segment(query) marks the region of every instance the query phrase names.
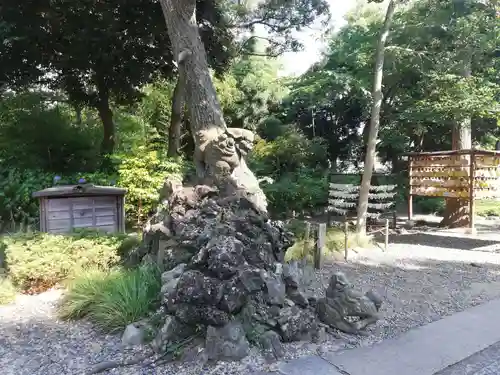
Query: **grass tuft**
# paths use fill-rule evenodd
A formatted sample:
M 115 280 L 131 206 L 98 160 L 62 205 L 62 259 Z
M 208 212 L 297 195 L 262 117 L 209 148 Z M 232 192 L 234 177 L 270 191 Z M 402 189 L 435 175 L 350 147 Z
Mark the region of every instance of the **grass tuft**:
M 335 253 L 344 251 L 345 247 L 345 235 L 343 230 L 339 228 L 333 227 L 327 229 L 326 239 L 325 254 L 326 257 L 331 257 Z M 305 257 L 312 261 L 316 245 L 314 238 L 310 238 L 307 245 L 308 252 L 304 254 L 304 246 L 305 242 L 304 238 L 298 238 L 294 245 L 287 251 L 285 258 L 286 261 L 303 259 Z M 370 237 L 366 236 L 361 236 L 351 231 L 348 236 L 348 248 L 359 247 L 369 247 L 372 243 Z
M 63 299 L 59 308 L 59 316 L 64 319 L 78 319 L 85 318 L 101 329 L 108 332 L 115 332 L 124 328 L 129 324 L 146 317 L 148 313 L 157 307 L 159 300 L 161 285 L 161 275 L 159 269 L 150 266 L 128 270 L 116 269 L 105 271 L 98 269 L 87 269 L 68 283 L 68 290 Z
M 475 202 L 475 210 L 477 215 L 479 216 L 486 217 L 490 216 L 491 217 L 495 217 L 500 216 L 500 201 L 494 200 L 479 200 Z

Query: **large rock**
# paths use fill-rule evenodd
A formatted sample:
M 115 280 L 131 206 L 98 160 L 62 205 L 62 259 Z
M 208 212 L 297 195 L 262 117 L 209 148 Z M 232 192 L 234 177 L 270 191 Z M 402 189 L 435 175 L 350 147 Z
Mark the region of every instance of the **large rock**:
M 207 266 L 208 270 L 219 278 L 222 279 L 228 279 L 237 273 L 240 266 L 246 263 L 245 259 L 243 256 L 243 243 L 233 236 L 228 236 L 224 235 L 211 239 L 206 246 L 208 251 Z
M 282 344 L 280 335 L 274 331 L 267 331 L 260 336 L 259 341 L 260 339 L 260 344 L 264 352 L 264 356 L 269 360 L 281 359 L 284 355 L 284 349 Z
M 193 326 L 190 326 L 180 321 L 176 318 L 168 314 L 165 319 L 164 323 L 158 332 L 153 340 L 152 345 L 153 349 L 160 352 L 164 351 L 171 343 L 174 343 L 187 337 L 195 335 L 197 329 Z
M 162 274 L 161 279 L 162 285 L 168 284 L 169 283 L 175 279 L 179 278 L 184 272 L 186 266 L 187 265 L 183 263 L 170 270 L 163 273 Z
M 223 327 L 217 327 L 209 326 L 207 330 L 206 341 L 206 348 L 208 359 L 213 360 L 240 360 L 247 356 L 249 352 L 250 346 L 243 328 L 241 324 L 237 322 L 231 322 Z

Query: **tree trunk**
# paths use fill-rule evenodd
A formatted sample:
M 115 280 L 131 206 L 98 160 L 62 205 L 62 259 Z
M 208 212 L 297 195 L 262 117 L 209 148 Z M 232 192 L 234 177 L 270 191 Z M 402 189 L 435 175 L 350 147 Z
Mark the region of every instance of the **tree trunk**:
M 384 62 L 385 46 L 389 33 L 396 5 L 396 0 L 391 0 L 388 6 L 382 30 L 380 34 L 376 52 L 373 91 L 373 101 L 369 129 L 369 133 L 366 150 L 363 176 L 360 188 L 357 215 L 357 222 L 356 229 L 358 233 L 362 235 L 366 234 L 366 218 L 368 207 L 368 201 L 371 182 L 376 156 L 376 147 L 380 122 L 380 112 L 383 99 L 382 86 Z
M 182 118 L 184 110 L 184 86 L 183 77 L 179 74 L 176 85 L 173 92 L 172 101 L 171 118 L 169 130 L 168 135 L 168 144 L 167 157 L 176 157 L 180 155 L 180 142 L 181 134 Z
M 195 160 L 198 178 L 205 183 L 209 183 L 228 190 L 238 189 L 245 190 L 250 196 L 258 207 L 263 210 L 267 210 L 267 202 L 256 178 L 246 164 L 244 158 L 253 145 L 253 133 L 242 129 L 228 129 L 224 120 L 222 110 L 210 75 L 205 48 L 199 34 L 195 14 L 196 0 L 161 0 L 162 7 L 172 48 L 173 55 L 177 60 L 180 74 L 183 78 L 184 96 L 195 146 Z
M 101 120 L 103 125 L 103 137 L 101 145 L 101 156 L 106 157 L 113 154 L 115 144 L 115 131 L 113 119 L 113 113 L 110 107 L 109 92 L 106 87 L 99 87 L 97 109 Z
M 75 105 L 76 121 L 77 125 L 82 125 L 82 106 L 78 104 L 79 105 Z
M 469 213 L 469 203 L 466 199 L 450 198 L 446 198 L 446 205 L 443 219 L 440 225 L 454 228 L 463 227 L 468 227 L 470 218 Z M 457 122 L 452 130 L 452 149 L 457 150 L 472 149 L 471 118 L 469 117 Z M 469 52 L 464 59 L 463 69 L 462 74 L 465 79 L 470 78 L 472 74 L 471 64 L 472 56 Z M 470 157 L 466 155 L 460 157 L 465 159 L 470 163 Z M 467 167 L 467 173 L 469 173 L 469 167 Z

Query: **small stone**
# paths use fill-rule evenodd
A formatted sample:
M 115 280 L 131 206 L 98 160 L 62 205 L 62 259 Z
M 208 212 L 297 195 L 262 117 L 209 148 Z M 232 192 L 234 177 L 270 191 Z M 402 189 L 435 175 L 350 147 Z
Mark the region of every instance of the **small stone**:
M 243 327 L 240 323 L 233 321 L 222 327 L 217 327 L 209 326 L 207 330 L 206 341 L 205 346 L 208 359 L 213 360 L 218 360 L 237 361 L 242 359 L 249 354 L 250 346 L 245 334 Z
M 184 264 L 180 264 L 173 269 L 165 272 L 161 274 L 162 285 L 168 284 L 170 282 L 175 279 L 179 278 L 183 273 L 185 269 L 186 265 L 186 264 L 182 263 Z
M 164 223 L 160 222 L 161 223 L 158 223 L 151 225 L 150 230 L 151 232 L 156 233 L 160 233 L 165 237 L 163 238 L 167 238 L 171 237 L 172 233 L 171 233 L 170 229 L 165 226 Z
M 179 279 L 174 279 L 162 285 L 161 290 L 161 294 L 164 295 L 169 295 L 175 291 L 179 281 Z
M 144 330 L 136 323 L 132 323 L 126 327 L 121 340 L 123 346 L 135 346 L 143 344 L 145 336 Z
M 283 264 L 281 263 L 276 263 L 275 265 L 275 269 L 274 271 L 276 275 L 282 275 L 283 271 Z
M 267 302 L 272 305 L 282 305 L 285 303 L 286 291 L 285 284 L 281 282 L 281 280 L 277 278 L 270 277 L 265 280 L 267 292 Z
M 416 222 L 412 220 L 407 220 L 409 221 L 406 221 L 405 225 L 405 229 L 412 229 L 416 226 Z
M 246 290 L 246 291 L 250 293 L 261 290 L 264 285 L 264 281 L 260 272 L 259 269 L 253 269 L 247 268 L 239 272 L 238 278 Z
M 312 338 L 313 342 L 317 344 L 323 343 L 327 338 L 327 333 L 325 327 L 318 327 L 318 328 L 314 333 L 313 331 Z
M 191 325 L 201 324 L 205 325 L 222 326 L 226 324 L 231 320 L 230 315 L 226 312 L 214 307 L 206 305 L 199 305 L 181 304 L 176 306 L 175 315 L 180 321 L 186 324 Z
M 102 351 L 102 346 L 100 344 L 93 342 L 90 345 L 90 351 L 93 353 L 98 353 Z
M 312 339 L 311 335 L 317 328 L 317 323 L 315 315 L 310 311 L 301 309 L 297 306 L 282 308 L 278 322 L 282 337 L 285 342 L 308 340 Z
M 260 344 L 262 347 L 264 352 L 264 356 L 269 360 L 274 360 L 279 359 L 283 357 L 285 353 L 279 334 L 273 331 L 268 331 L 261 335 L 260 340 Z
M 195 192 L 197 196 L 201 199 L 206 197 L 209 196 L 216 196 L 218 193 L 218 189 L 215 187 L 210 186 L 206 185 L 197 185 L 195 188 Z
M 289 289 L 287 293 L 288 298 L 292 301 L 299 306 L 306 308 L 309 304 L 308 300 L 304 295 L 303 293 L 296 289 Z
M 184 348 L 183 349 L 179 359 L 182 363 L 186 363 L 198 365 L 198 366 L 206 364 L 208 360 L 206 352 L 204 349 L 204 344 L 203 340 L 198 341 L 197 339 L 195 345 L 190 345 Z
M 223 290 L 223 295 L 219 305 L 222 310 L 230 313 L 234 313 L 240 310 L 247 300 L 247 294 L 242 284 L 236 281 L 232 280 L 225 283 Z
M 397 231 L 398 234 L 403 235 L 408 234 L 408 231 L 404 228 L 398 228 Z
M 283 270 L 283 278 L 287 287 L 296 288 L 298 288 L 300 280 L 300 271 L 299 267 L 298 262 L 294 261 L 284 265 Z
M 183 273 L 180 278 L 176 290 L 176 303 L 185 303 L 195 305 L 205 305 L 216 306 L 222 298 L 222 294 L 223 286 L 218 279 L 206 276 L 202 272 L 195 270 L 190 270 Z
M 317 296 L 309 296 L 308 298 L 308 302 L 310 306 L 315 307 L 317 306 L 317 302 L 318 300 Z

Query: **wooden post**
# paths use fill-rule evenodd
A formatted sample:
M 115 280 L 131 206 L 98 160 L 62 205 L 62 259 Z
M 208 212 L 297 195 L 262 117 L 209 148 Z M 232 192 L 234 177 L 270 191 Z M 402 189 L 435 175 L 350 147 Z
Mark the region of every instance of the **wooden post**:
M 413 161 L 411 156 L 409 156 L 409 170 L 408 175 L 409 173 L 408 184 L 409 182 L 408 191 L 409 192 L 408 199 L 408 220 L 411 221 L 413 217 L 413 205 L 412 196 L 413 198 L 412 191 L 412 177 Z
M 393 212 L 393 229 L 396 229 L 397 227 L 397 213 L 395 209 Z
M 311 228 L 311 224 L 310 222 L 306 222 L 305 232 L 304 239 L 303 256 L 306 260 L 309 253 L 309 243 Z
M 166 255 L 166 247 L 167 249 L 166 241 L 162 240 L 158 240 L 158 250 L 157 257 L 156 261 L 157 265 L 162 272 L 165 270 L 164 266 L 164 262 Z
M 472 235 L 474 233 L 475 227 L 475 204 L 474 199 L 475 193 L 474 195 L 475 165 L 475 155 L 474 150 L 471 150 L 470 158 L 469 183 L 469 227 Z
M 345 243 L 344 254 L 344 258 L 347 263 L 348 259 L 348 238 L 349 224 L 346 215 L 345 220 L 344 227 Z
M 319 223 L 318 234 L 317 243 L 314 260 L 314 265 L 316 269 L 321 269 L 323 264 L 323 254 L 324 248 L 326 241 L 326 225 L 325 223 L 321 223 L 320 225 Z
M 388 249 L 389 237 L 389 219 L 386 219 L 385 228 L 385 251 L 389 250 Z

